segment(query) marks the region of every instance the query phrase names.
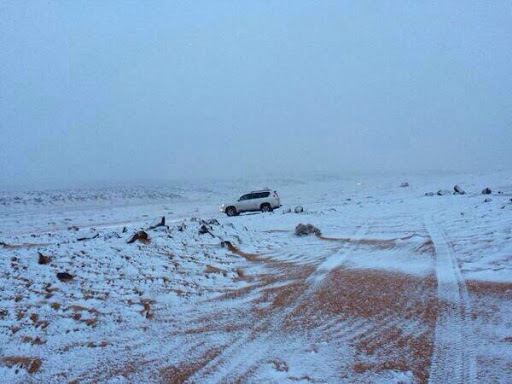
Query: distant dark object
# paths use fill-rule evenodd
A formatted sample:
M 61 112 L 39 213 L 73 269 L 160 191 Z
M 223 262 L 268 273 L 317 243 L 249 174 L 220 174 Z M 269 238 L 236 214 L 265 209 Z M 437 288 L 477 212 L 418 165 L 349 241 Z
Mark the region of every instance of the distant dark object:
M 321 236 L 321 231 L 317 228 L 314 226 L 310 224 L 305 225 L 301 223 L 296 226 L 295 231 L 295 235 L 298 236 L 307 236 L 311 234 L 315 235 L 316 236 Z
M 51 261 L 51 257 L 43 255 L 42 253 L 38 252 L 38 262 L 40 265 L 44 265 L 49 263 Z
M 183 223 L 181 224 L 177 227 L 177 229 L 180 233 L 181 232 L 182 232 L 187 228 L 185 223 Z
M 425 193 L 425 196 L 434 196 L 435 195 L 434 192 L 429 192 Z
M 59 272 L 61 273 L 57 273 L 57 278 L 61 281 L 65 282 L 69 282 L 69 281 L 73 280 L 73 276 L 70 274 L 66 272 Z
M 491 194 L 492 193 L 491 189 L 487 187 L 488 188 L 486 188 L 482 190 L 482 194 L 487 195 Z
M 123 227 L 122 232 L 122 233 L 126 233 L 128 231 L 126 227 Z
M 502 191 L 498 191 L 498 194 L 501 195 L 504 193 Z
M 85 241 L 95 239 L 99 237 L 99 234 L 98 233 L 93 236 L 91 237 L 86 237 L 78 238 L 77 241 Z
M 304 208 L 301 206 L 296 206 L 294 210 L 295 213 L 300 213 L 304 212 Z
M 80 228 L 74 225 L 69 227 L 68 226 L 68 230 L 78 231 L 79 229 Z
M 199 229 L 198 233 L 202 235 L 207 233 L 211 235 L 213 237 L 215 237 L 210 231 L 211 228 L 208 228 L 207 225 L 203 224 Z
M 229 241 L 222 241 L 221 243 L 221 247 L 226 248 L 228 249 L 233 247 L 232 243 Z
M 149 227 L 150 230 L 159 227 L 165 226 L 165 216 L 163 216 L 158 223 Z
M 491 198 L 487 198 L 483 201 L 486 203 L 490 202 L 493 200 Z
M 447 190 L 439 190 L 437 193 L 437 195 L 442 196 L 446 195 L 450 195 L 451 193 L 451 191 Z
M 409 187 L 410 186 L 408 182 L 402 182 L 400 186 L 400 187 L 405 188 Z
M 465 192 L 459 185 L 455 185 L 454 188 L 455 194 L 457 194 L 464 195 L 465 193 Z
M 150 241 L 149 238 L 148 234 L 144 231 L 138 231 L 126 242 L 130 244 L 136 242 L 134 241 L 139 241 L 143 243 L 147 243 Z

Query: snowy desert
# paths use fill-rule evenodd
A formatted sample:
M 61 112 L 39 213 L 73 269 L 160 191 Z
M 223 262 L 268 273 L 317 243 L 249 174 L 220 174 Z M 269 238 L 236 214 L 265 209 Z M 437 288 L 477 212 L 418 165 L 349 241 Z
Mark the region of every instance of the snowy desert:
M 447 175 L 408 177 L 313 177 L 197 183 L 183 183 L 175 186 L 133 187 L 32 192 L 3 192 L 0 196 L 0 381 L 18 383 L 179 383 L 183 382 L 310 383 L 441 383 L 512 382 L 512 176 L 508 171 L 484 175 Z M 278 190 L 283 206 L 271 213 L 249 213 L 230 218 L 218 211 L 220 203 L 263 185 Z M 298 223 L 315 225 L 323 235 L 295 237 L 294 230 Z M 452 190 L 456 183 L 467 193 L 438 195 L 437 190 Z M 149 239 L 128 243 L 133 234 L 143 229 Z M 482 195 L 484 187 L 492 188 L 491 195 Z M 295 213 L 296 206 L 304 207 L 304 212 Z M 411 186 L 399 187 L 405 179 Z

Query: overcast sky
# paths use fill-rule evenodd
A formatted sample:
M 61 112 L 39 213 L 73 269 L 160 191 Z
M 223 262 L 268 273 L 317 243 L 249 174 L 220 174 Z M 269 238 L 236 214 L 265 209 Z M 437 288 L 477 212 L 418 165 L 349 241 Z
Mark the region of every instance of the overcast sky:
M 164 179 L 310 172 L 331 173 L 380 171 L 473 170 L 512 168 L 512 2 L 506 1 L 137 1 L 0 1 L 0 185 L 88 182 L 102 180 L 128 181 L 143 178 Z

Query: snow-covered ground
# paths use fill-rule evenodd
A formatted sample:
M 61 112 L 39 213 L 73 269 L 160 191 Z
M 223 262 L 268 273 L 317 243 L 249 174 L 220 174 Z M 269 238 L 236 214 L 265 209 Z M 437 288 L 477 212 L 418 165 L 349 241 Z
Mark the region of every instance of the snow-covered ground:
M 486 175 L 428 175 L 420 177 L 302 178 L 297 179 L 184 184 L 177 187 L 119 188 L 48 192 L 2 192 L 0 196 L 0 381 L 25 383 L 98 382 L 120 383 L 131 382 L 229 382 L 319 382 L 323 383 L 354 382 L 424 382 L 441 383 L 512 382 L 512 173 L 502 172 Z M 268 185 L 280 192 L 283 208 L 267 214 L 246 214 L 230 218 L 218 213 L 218 205 L 246 191 Z M 296 237 L 293 230 L 298 223 L 310 223 L 322 230 L 322 236 Z M 452 189 L 456 183 L 466 190 L 466 195 L 425 196 L 425 192 Z M 134 233 L 144 229 L 151 238 L 146 242 L 126 243 Z M 67 271 L 74 278 L 61 282 L 56 275 Z M 167 225 L 148 229 L 165 215 Z M 484 186 L 492 188 L 492 195 L 481 195 Z M 296 205 L 304 206 L 304 213 L 293 213 Z M 406 179 L 411 187 L 398 187 Z M 41 265 L 39 254 L 49 258 Z

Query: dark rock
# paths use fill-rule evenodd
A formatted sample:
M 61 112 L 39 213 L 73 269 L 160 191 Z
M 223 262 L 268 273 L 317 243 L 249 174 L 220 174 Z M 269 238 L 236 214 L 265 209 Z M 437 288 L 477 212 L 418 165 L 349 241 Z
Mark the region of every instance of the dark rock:
M 99 234 L 95 234 L 94 236 L 90 237 L 86 237 L 78 238 L 77 241 L 85 241 L 95 239 L 99 237 Z
M 42 253 L 38 252 L 38 262 L 40 265 L 44 265 L 50 263 L 51 259 L 51 257 L 43 255 Z
M 126 227 L 123 227 L 122 232 L 122 233 L 126 233 L 128 231 Z
M 491 198 L 487 198 L 483 201 L 486 203 L 490 202 L 493 200 Z
M 410 186 L 408 182 L 402 182 L 400 186 L 400 187 L 405 188 Z
M 447 190 L 439 190 L 437 193 L 437 195 L 441 196 L 448 195 L 452 194 L 451 191 Z
M 163 216 L 157 224 L 156 222 L 156 224 L 149 227 L 150 231 L 152 229 L 158 228 L 156 227 L 161 227 L 166 226 L 165 223 L 165 216 Z
M 60 272 L 58 273 L 57 274 L 57 278 L 61 281 L 65 282 L 69 282 L 69 281 L 73 280 L 73 276 L 70 274 L 66 272 Z
M 435 195 L 434 192 L 429 192 L 425 193 L 425 196 L 434 196 Z
M 459 185 L 455 185 L 454 188 L 455 194 L 457 194 L 464 195 L 465 193 L 465 192 Z
M 305 225 L 301 223 L 296 226 L 295 231 L 295 235 L 298 236 L 306 236 L 312 234 L 319 236 L 321 235 L 321 231 L 313 225 L 309 224 Z
M 79 230 L 79 227 L 73 225 L 73 226 L 68 227 L 68 230 L 77 231 Z
M 208 228 L 204 223 L 199 229 L 198 233 L 200 234 L 204 234 L 208 233 L 213 237 L 214 235 L 210 232 L 210 228 Z
M 179 232 L 183 232 L 187 227 L 185 223 L 180 224 L 177 228 L 177 229 Z
M 296 206 L 294 210 L 295 213 L 300 213 L 304 212 L 304 208 L 301 206 Z
M 139 231 L 132 235 L 132 237 L 126 242 L 130 244 L 136 242 L 134 241 L 139 241 L 143 243 L 148 243 L 150 240 L 148 234 L 144 231 Z
M 486 188 L 482 190 L 482 194 L 487 195 L 491 194 L 492 193 L 491 189 L 487 187 L 488 188 Z

